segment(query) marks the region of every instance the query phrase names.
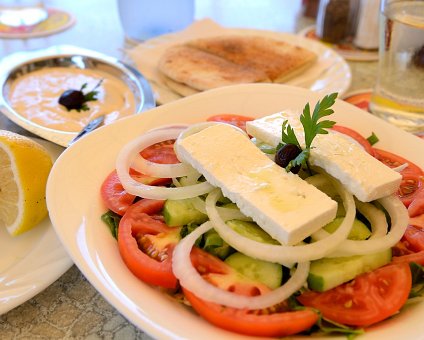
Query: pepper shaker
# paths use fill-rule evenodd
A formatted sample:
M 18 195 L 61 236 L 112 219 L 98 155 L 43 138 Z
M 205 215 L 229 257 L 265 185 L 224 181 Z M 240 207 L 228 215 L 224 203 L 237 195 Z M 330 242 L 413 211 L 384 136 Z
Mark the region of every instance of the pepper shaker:
M 323 41 L 331 43 L 338 43 L 352 39 L 355 33 L 359 0 L 321 0 L 320 3 L 317 18 L 316 33 L 319 38 Z

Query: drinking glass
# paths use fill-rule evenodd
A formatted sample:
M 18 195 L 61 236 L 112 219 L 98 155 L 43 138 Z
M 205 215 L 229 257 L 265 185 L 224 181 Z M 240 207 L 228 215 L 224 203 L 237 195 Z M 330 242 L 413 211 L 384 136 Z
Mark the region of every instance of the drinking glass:
M 118 0 L 118 7 L 122 26 L 126 35 L 130 40 L 141 41 L 160 35 L 178 31 L 185 28 L 193 22 L 194 16 L 194 0 Z
M 0 0 L 0 24 L 13 27 L 28 26 L 35 25 L 47 19 L 48 15 L 47 11 L 44 7 L 43 1 L 37 0 Z
M 373 113 L 408 131 L 415 132 L 424 132 L 424 0 L 382 0 L 380 14 L 380 34 L 378 79 L 371 98 L 370 108 Z

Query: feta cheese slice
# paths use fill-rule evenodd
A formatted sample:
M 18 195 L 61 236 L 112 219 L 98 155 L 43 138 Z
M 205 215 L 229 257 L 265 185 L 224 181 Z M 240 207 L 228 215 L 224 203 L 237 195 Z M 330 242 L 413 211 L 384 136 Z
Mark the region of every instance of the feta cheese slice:
M 355 141 L 351 138 L 335 131 L 329 131 L 329 134 L 321 135 L 317 135 L 313 141 L 309 161 L 311 165 L 319 167 L 323 169 L 332 176 L 338 179 L 346 188 L 351 193 L 357 197 L 360 201 L 367 202 L 372 201 L 387 196 L 396 192 L 400 184 L 402 178 L 400 174 L 385 165 L 369 154 Z M 293 128 L 299 143 L 304 143 L 304 134 L 303 127 L 299 119 L 300 113 L 292 111 L 278 113 L 248 122 L 246 125 L 247 130 L 250 135 L 262 141 L 275 147 L 281 142 L 282 124 L 286 119 Z
M 337 203 L 313 186 L 309 184 L 293 173 L 288 173 L 272 161 L 253 144 L 248 137 L 226 124 L 217 124 L 177 141 L 178 155 L 181 160 L 190 164 L 206 178 L 211 184 L 220 188 L 225 196 L 235 203 L 244 214 L 250 217 L 275 239 L 284 244 L 296 244 L 334 219 L 336 215 Z

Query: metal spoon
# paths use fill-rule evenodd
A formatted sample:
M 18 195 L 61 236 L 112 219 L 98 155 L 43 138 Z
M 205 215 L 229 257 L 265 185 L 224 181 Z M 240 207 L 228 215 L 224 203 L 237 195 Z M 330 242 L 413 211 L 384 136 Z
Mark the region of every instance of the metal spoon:
M 99 116 L 90 121 L 79 133 L 68 143 L 68 147 L 72 145 L 74 143 L 79 139 L 85 135 L 99 127 L 103 122 L 105 117 L 106 116 L 103 115 Z

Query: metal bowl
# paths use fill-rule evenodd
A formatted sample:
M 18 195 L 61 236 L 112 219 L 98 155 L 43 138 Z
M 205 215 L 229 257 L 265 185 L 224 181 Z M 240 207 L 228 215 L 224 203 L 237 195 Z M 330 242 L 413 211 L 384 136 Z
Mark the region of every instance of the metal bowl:
M 65 45 L 60 45 L 41 50 L 29 52 L 21 52 L 10 55 L 2 59 L 0 63 L 0 112 L 2 113 L 15 123 L 34 134 L 52 142 L 66 147 L 75 137 L 79 133 L 75 132 L 69 132 L 48 128 L 37 124 L 25 118 L 12 108 L 9 101 L 9 96 L 12 83 L 19 77 L 23 75 L 43 68 L 56 67 L 73 67 L 83 69 L 94 69 L 103 71 L 123 81 L 130 89 L 134 96 L 136 105 L 136 109 L 134 113 L 140 113 L 151 108 L 155 107 L 155 101 L 151 87 L 145 78 L 134 68 L 126 64 L 115 58 L 93 51 L 77 47 Z

